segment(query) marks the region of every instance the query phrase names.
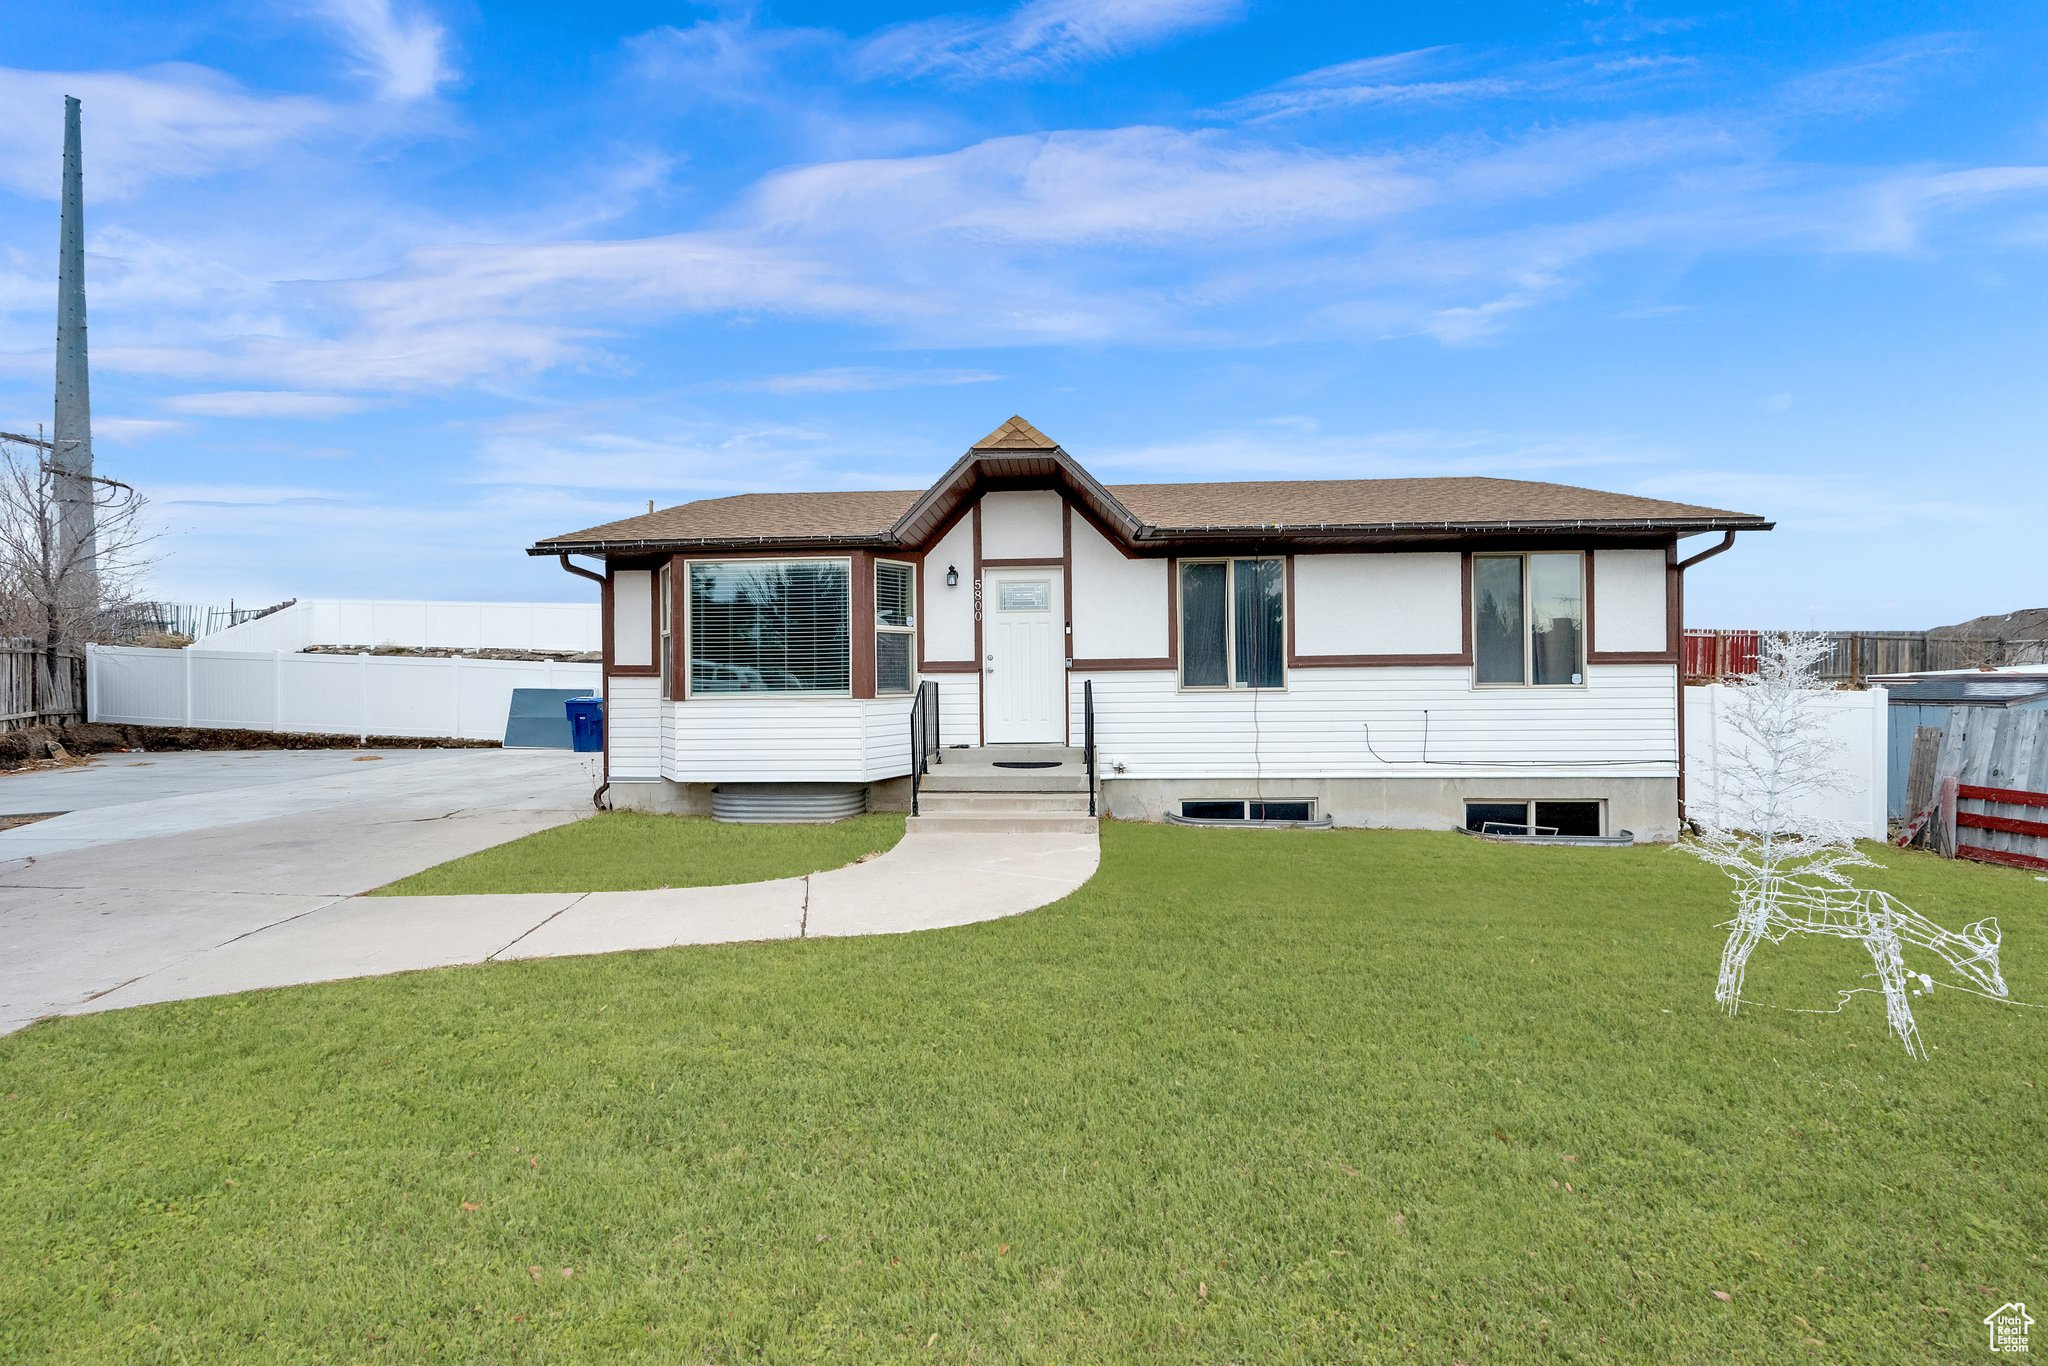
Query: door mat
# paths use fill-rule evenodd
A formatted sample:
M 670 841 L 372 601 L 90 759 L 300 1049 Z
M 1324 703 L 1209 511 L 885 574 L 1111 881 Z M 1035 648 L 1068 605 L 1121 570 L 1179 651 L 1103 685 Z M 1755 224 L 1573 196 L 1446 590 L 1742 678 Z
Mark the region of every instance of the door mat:
M 1007 769 L 1042 769 L 1062 766 L 1062 761 L 1014 761 L 995 761 L 993 767 Z

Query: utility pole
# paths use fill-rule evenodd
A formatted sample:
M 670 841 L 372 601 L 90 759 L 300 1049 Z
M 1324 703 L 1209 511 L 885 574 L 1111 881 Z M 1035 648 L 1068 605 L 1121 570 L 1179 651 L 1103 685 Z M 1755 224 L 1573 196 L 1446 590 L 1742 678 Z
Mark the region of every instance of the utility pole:
M 89 610 L 97 605 L 99 596 L 86 320 L 80 101 L 65 97 L 65 137 L 62 170 L 59 277 L 55 369 L 55 411 L 49 458 L 58 517 L 57 547 L 61 563 L 77 566 L 69 581 L 76 586 L 77 606 Z

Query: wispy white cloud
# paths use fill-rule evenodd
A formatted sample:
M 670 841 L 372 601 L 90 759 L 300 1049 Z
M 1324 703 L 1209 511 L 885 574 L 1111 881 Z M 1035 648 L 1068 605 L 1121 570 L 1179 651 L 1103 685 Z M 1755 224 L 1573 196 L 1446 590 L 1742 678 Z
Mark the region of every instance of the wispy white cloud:
M 1010 79 L 1043 75 L 1153 46 L 1190 32 L 1217 27 L 1241 17 L 1244 0 L 1030 0 L 996 19 L 954 15 L 900 25 L 880 32 L 861 45 L 855 64 L 866 75 L 909 77 L 936 75 L 957 79 Z
M 152 180 L 205 175 L 268 154 L 333 121 L 335 106 L 316 98 L 253 92 L 208 68 L 167 63 L 130 72 L 51 72 L 0 68 L 0 104 L 8 113 L 0 122 L 0 183 L 30 197 L 55 200 L 59 193 L 64 95 L 80 97 L 86 138 L 86 167 L 94 203 L 131 198 Z
M 374 405 L 373 400 L 343 395 L 283 390 L 243 390 L 177 395 L 163 399 L 160 406 L 166 411 L 189 416 L 241 418 L 324 418 L 359 412 Z
M 1696 60 L 1671 54 L 1592 54 L 1533 61 L 1503 59 L 1502 55 L 1438 46 L 1352 60 L 1307 72 L 1220 106 L 1213 114 L 1220 119 L 1253 123 L 1374 108 L 1453 105 L 1482 101 L 1581 100 L 1612 98 L 1682 79 L 1697 72 Z
M 948 387 L 1001 381 L 1005 376 L 987 371 L 955 369 L 893 369 L 878 367 L 832 367 L 823 369 L 720 382 L 706 387 L 742 392 L 761 392 L 777 394 L 836 394 L 883 391 L 922 387 Z
M 390 0 L 314 0 L 314 9 L 338 31 L 356 62 L 356 72 L 375 83 L 382 98 L 404 102 L 427 98 L 456 76 L 446 53 L 446 30 L 424 12 L 400 13 Z

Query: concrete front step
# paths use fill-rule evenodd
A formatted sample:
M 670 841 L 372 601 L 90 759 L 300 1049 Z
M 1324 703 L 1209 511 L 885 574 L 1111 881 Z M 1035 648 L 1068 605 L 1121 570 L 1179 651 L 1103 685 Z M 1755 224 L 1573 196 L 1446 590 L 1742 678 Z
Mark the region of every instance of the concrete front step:
M 921 792 L 985 793 L 1087 793 L 1085 769 L 1015 770 L 958 767 L 948 764 L 931 769 L 921 781 Z
M 1090 834 L 1097 830 L 1097 820 L 1084 814 L 1076 815 L 1051 812 L 992 810 L 977 813 L 922 814 L 908 819 L 906 833 L 956 833 L 979 834 L 1034 833 Z
M 1088 799 L 1085 791 L 1056 792 L 950 791 L 925 789 L 920 792 L 920 809 L 924 815 L 984 815 L 1008 813 L 1087 815 Z

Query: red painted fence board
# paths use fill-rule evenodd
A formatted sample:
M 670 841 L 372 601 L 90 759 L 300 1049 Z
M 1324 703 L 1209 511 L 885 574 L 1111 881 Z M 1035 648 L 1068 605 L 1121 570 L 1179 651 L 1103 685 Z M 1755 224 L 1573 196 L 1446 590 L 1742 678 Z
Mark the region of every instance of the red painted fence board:
M 1966 859 L 2004 865 L 2023 869 L 2048 871 L 2048 859 L 2001 850 L 1995 850 L 1977 846 L 1959 845 L 1957 849 L 1958 856 Z
M 2048 794 L 2009 789 L 1995 788 L 1971 785 L 1961 785 L 1958 789 L 1958 797 L 1965 799 L 1986 802 L 2006 803 L 2039 807 L 2048 807 Z
M 2042 822 L 1988 815 L 1975 812 L 1958 812 L 1957 824 L 1962 827 L 1990 830 L 2030 837 L 2048 839 L 2048 822 Z

